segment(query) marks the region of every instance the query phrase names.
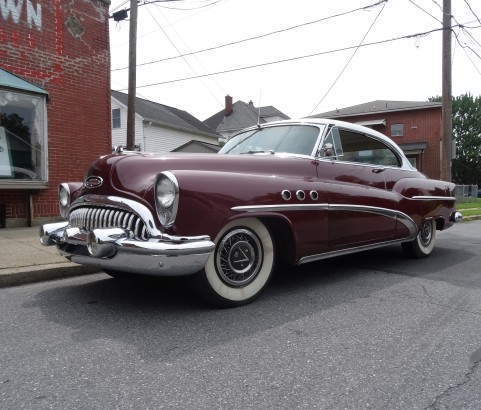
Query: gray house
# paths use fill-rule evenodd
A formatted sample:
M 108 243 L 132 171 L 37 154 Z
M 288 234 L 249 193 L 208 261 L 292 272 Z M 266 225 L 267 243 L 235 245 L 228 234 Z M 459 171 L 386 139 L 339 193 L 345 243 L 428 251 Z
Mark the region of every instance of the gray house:
M 255 107 L 252 101 L 248 103 L 241 101 L 234 103 L 232 97 L 228 95 L 225 98 L 225 109 L 215 114 L 203 122 L 205 125 L 214 130 L 223 137 L 224 141 L 242 129 L 259 124 L 263 124 L 269 122 L 288 119 L 291 119 L 273 106 Z
M 152 152 L 169 152 L 175 150 L 202 152 L 215 152 L 214 146 L 219 146 L 219 134 L 190 114 L 185 111 L 136 97 L 135 106 L 135 140 L 136 150 Z M 112 146 L 126 146 L 128 95 L 117 91 L 111 91 L 112 127 Z M 201 147 L 207 143 L 205 150 Z

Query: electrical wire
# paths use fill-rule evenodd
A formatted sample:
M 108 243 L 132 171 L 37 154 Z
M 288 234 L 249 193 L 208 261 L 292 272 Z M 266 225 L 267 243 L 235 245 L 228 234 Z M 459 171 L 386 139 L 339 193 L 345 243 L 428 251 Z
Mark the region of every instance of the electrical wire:
M 324 100 L 333 88 L 344 72 L 347 68 L 359 49 L 362 44 L 371 30 L 384 9 L 386 3 L 384 3 L 381 9 L 374 20 L 369 28 L 363 37 L 358 47 L 354 49 L 354 51 L 349 59 L 337 77 L 321 99 L 313 109 L 310 113 L 309 116 L 313 113 Z
M 187 65 L 194 74 L 197 75 L 197 73 L 193 66 L 191 65 L 185 56 L 182 56 L 182 54 L 171 38 L 168 35 L 165 31 L 161 26 L 157 20 L 150 11 L 151 10 L 148 10 L 150 15 L 161 30 L 167 38 L 171 44 L 182 58 Z M 222 101 L 221 103 L 215 93 L 213 93 L 211 89 L 201 80 L 203 85 L 219 104 L 222 106 Z M 214 80 L 219 87 L 223 92 L 225 95 L 225 92 L 219 84 Z M 170 25 L 179 38 L 180 38 L 176 32 L 172 25 Z M 162 17 L 168 22 L 168 21 L 164 15 L 162 13 Z M 199 64 L 201 63 L 198 60 Z M 195 54 L 194 57 L 196 58 Z
M 343 51 L 350 50 L 361 47 L 367 47 L 389 43 L 396 41 L 426 36 L 433 33 L 445 30 L 444 28 L 437 28 L 424 32 L 388 39 L 352 46 L 326 51 L 319 52 L 306 55 L 279 60 L 265 63 L 231 69 L 195 76 L 147 84 L 137 86 L 137 88 L 142 88 L 173 83 L 190 80 L 202 77 L 205 77 L 213 75 L 219 75 L 234 72 L 242 71 L 250 69 L 268 66 L 282 63 L 300 60 L 315 57 L 317 56 L 330 54 Z M 446 28 L 447 30 L 451 30 L 458 25 Z M 117 90 L 118 91 L 124 91 L 128 88 Z M 475 28 L 481 28 L 480 26 Z
M 195 54 L 199 54 L 204 52 L 211 51 L 230 46 L 239 44 L 250 41 L 255 40 L 282 33 L 292 30 L 307 26 L 331 19 L 348 15 L 360 11 L 364 11 L 376 7 L 381 4 L 385 3 L 389 0 L 382 0 L 375 3 L 348 11 L 308 22 L 292 26 L 282 29 L 260 35 L 251 37 L 244 39 L 200 50 L 194 52 L 188 53 L 178 56 L 170 57 L 159 60 L 144 63 L 137 65 L 137 67 L 171 60 L 190 55 Z M 118 71 L 128 69 L 128 65 L 127 67 L 113 69 L 110 71 Z
M 481 24 L 481 20 L 480 19 L 473 10 L 471 6 L 468 2 L 469 1 L 465 0 L 464 1 L 472 13 L 480 24 Z

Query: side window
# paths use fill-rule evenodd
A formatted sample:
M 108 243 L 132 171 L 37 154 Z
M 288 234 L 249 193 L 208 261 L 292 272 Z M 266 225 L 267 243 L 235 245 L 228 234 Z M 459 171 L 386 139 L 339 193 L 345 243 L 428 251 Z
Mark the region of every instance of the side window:
M 379 141 L 366 135 L 346 130 L 340 129 L 339 134 L 344 156 L 340 160 L 346 161 L 362 163 L 374 165 L 395 166 L 399 166 L 399 160 L 395 153 L 390 148 Z
M 112 109 L 112 129 L 121 128 L 121 112 L 120 108 L 116 108 Z

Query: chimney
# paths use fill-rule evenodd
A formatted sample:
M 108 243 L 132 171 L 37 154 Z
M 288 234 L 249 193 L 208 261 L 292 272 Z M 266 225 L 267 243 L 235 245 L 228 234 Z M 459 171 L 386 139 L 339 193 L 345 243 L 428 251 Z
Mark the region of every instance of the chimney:
M 225 98 L 225 116 L 229 116 L 233 111 L 233 106 L 232 97 L 228 95 L 226 95 Z

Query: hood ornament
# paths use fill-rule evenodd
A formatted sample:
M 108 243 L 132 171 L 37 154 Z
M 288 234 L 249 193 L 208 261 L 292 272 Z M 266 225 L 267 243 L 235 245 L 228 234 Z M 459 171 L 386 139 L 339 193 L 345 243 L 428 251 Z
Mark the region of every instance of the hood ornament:
M 101 177 L 97 176 L 90 176 L 84 180 L 84 186 L 87 188 L 96 188 L 100 187 L 103 183 L 103 179 Z

